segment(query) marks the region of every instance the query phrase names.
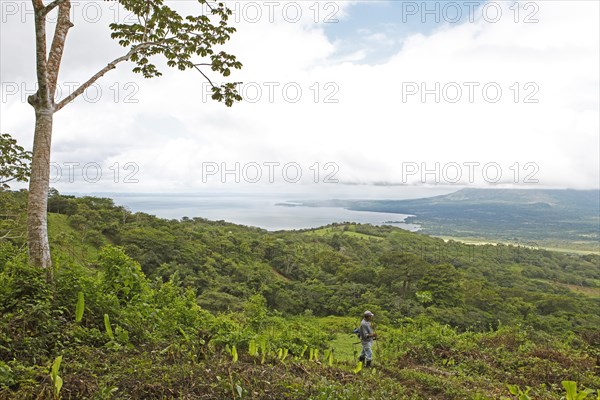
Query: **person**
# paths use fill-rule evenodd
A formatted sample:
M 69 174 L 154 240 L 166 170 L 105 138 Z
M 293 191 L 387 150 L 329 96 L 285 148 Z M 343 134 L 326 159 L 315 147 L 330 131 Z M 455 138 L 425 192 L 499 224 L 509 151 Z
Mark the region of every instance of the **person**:
M 363 317 L 359 329 L 359 336 L 361 340 L 362 347 L 362 351 L 359 357 L 359 361 L 361 361 L 365 367 L 370 367 L 372 362 L 372 346 L 373 342 L 377 335 L 373 330 L 371 326 L 371 321 L 375 315 L 372 312 L 368 310 L 364 312 Z

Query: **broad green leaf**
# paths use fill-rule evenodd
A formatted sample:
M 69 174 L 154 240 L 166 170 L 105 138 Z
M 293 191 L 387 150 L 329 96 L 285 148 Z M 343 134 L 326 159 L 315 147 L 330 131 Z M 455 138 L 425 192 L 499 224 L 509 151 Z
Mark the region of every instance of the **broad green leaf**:
M 562 381 L 562 386 L 565 388 L 566 392 L 566 399 L 569 400 L 576 400 L 577 390 L 577 385 L 575 381 Z
M 306 346 L 305 344 L 300 354 L 300 358 L 302 358 L 303 357 L 305 353 L 308 348 L 307 344 Z
M 235 344 L 233 347 L 232 345 L 231 352 L 232 358 L 232 362 L 235 363 L 238 361 L 238 355 L 237 350 Z
M 82 321 L 84 310 L 84 295 L 82 291 L 78 292 L 78 298 L 76 306 L 76 316 L 75 321 L 78 323 Z
M 264 364 L 266 357 L 267 350 L 266 345 L 266 341 L 267 340 L 263 339 L 260 344 L 261 352 L 262 353 L 261 364 Z
M 51 377 L 53 381 L 55 380 L 58 375 L 58 373 L 62 360 L 62 355 L 61 355 L 57 357 L 56 357 L 52 365 L 51 370 Z
M 104 324 L 106 332 L 106 333 L 110 339 L 114 339 L 114 335 L 110 324 L 110 320 L 108 314 L 104 314 Z
M 255 341 L 253 340 L 252 339 L 249 343 L 249 352 L 250 356 L 255 357 L 257 353 L 257 346 Z
M 61 377 L 59 376 L 58 375 L 54 381 L 54 390 L 55 398 L 59 399 L 59 395 L 63 385 L 63 381 Z
M 356 366 L 354 370 L 352 371 L 356 374 L 362 370 L 363 364 L 361 361 L 359 361 Z

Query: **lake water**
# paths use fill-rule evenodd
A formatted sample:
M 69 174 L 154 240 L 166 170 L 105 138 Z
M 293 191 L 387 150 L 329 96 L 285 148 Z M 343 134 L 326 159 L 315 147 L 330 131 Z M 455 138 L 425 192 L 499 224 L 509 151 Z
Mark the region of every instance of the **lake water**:
M 390 225 L 413 231 L 418 230 L 420 226 L 401 222 L 409 215 L 402 214 L 359 211 L 353 211 L 342 208 L 332 207 L 281 206 L 282 203 L 293 204 L 292 201 L 302 201 L 295 196 L 291 199 L 280 195 L 267 194 L 263 195 L 217 194 L 184 194 L 178 195 L 105 193 L 101 196 L 113 198 L 115 204 L 127 207 L 134 212 L 143 212 L 167 219 L 179 219 L 185 216 L 190 217 L 200 217 L 212 220 L 222 220 L 238 224 L 258 227 L 269 230 L 284 230 L 314 228 L 337 222 L 353 222 L 377 225 Z

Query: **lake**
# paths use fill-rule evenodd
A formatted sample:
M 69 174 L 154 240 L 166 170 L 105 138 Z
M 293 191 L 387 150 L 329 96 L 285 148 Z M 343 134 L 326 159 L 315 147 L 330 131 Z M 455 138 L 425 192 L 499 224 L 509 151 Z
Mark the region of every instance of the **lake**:
M 117 205 L 125 206 L 134 212 L 143 212 L 167 219 L 180 219 L 185 216 L 192 218 L 200 217 L 212 220 L 222 220 L 238 224 L 258 227 L 268 230 L 286 230 L 314 228 L 333 223 L 350 222 L 378 225 L 390 225 L 413 231 L 420 230 L 418 225 L 402 222 L 410 215 L 390 213 L 359 211 L 354 211 L 336 207 L 309 207 L 294 205 L 303 200 L 296 195 L 290 198 L 280 194 L 145 194 L 121 193 L 103 193 L 93 195 L 113 198 Z

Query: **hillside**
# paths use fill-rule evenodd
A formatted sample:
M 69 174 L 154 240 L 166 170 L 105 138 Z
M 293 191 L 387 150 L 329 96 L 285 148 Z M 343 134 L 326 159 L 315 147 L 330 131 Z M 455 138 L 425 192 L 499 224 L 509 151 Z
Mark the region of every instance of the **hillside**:
M 600 252 L 600 191 L 591 190 L 493 189 L 463 189 L 450 194 L 428 198 L 405 200 L 341 200 L 302 202 L 303 206 L 337 206 L 355 210 L 385 212 L 415 215 L 405 221 L 420 224 L 423 232 L 431 235 L 478 239 L 485 241 L 501 241 L 538 247 L 564 248 Z
M 0 221 L 0 236 L 9 228 L 12 239 L 0 243 L 0 398 L 52 398 L 56 381 L 49 377 L 50 365 L 61 354 L 62 398 L 143 398 L 376 399 L 490 399 L 511 396 L 508 384 L 516 392 L 530 385 L 535 399 L 558 399 L 564 392 L 561 381 L 578 381 L 579 387 L 600 388 L 598 373 L 600 310 L 600 256 L 574 255 L 507 245 L 472 246 L 393 228 L 353 224 L 336 224 L 312 230 L 273 232 L 199 218 L 166 221 L 144 213 L 132 213 L 104 198 L 76 198 L 52 192 L 49 201 L 51 243 L 55 268 L 53 284 L 46 283 L 43 274 L 26 266 L 23 242 L 25 198 L 24 192 L 0 192 L 0 204 L 9 216 Z M 374 311 L 381 340 L 376 343 L 374 369 L 359 371 L 356 362 L 356 337 L 351 334 L 365 308 Z

